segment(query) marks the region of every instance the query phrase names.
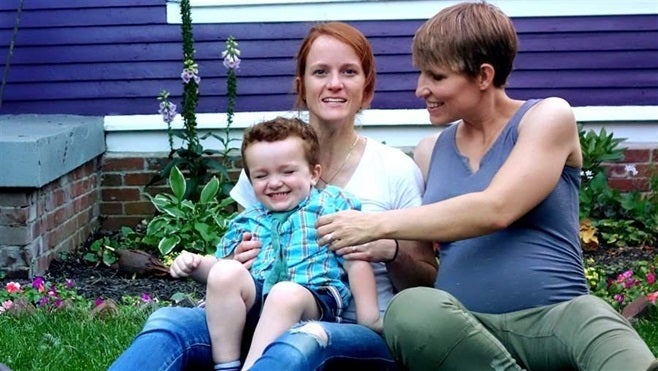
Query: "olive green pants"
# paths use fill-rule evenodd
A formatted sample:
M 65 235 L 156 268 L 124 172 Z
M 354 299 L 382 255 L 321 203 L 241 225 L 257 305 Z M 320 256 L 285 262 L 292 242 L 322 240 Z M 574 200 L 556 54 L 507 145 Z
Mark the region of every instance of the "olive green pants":
M 611 307 L 601 299 L 591 295 L 582 296 L 563 303 L 502 314 L 487 314 L 470 312 L 455 298 L 447 292 L 431 288 L 414 288 L 403 291 L 394 297 L 386 312 L 384 320 L 384 335 L 388 345 L 397 361 L 410 370 L 551 370 L 646 370 L 655 357 L 630 324 Z

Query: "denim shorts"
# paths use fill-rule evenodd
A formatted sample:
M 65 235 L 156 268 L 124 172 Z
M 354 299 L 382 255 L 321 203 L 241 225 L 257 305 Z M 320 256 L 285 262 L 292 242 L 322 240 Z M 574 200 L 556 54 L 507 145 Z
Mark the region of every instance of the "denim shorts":
M 314 295 L 320 314 L 319 321 L 336 322 L 341 322 L 342 318 L 340 316 L 343 310 L 343 306 L 338 304 L 342 302 L 336 290 L 332 290 L 328 288 L 312 289 L 305 287 Z
M 316 289 L 312 289 L 303 285 L 300 285 L 309 290 L 315 299 L 320 315 L 317 320 L 329 322 L 342 322 L 342 318 L 340 317 L 344 309 L 344 305 L 342 305 L 342 300 L 337 291 L 327 287 Z M 264 282 L 254 279 L 254 283 L 256 290 L 256 295 L 255 302 L 253 307 L 261 309 L 265 298 L 262 295 L 262 291 Z

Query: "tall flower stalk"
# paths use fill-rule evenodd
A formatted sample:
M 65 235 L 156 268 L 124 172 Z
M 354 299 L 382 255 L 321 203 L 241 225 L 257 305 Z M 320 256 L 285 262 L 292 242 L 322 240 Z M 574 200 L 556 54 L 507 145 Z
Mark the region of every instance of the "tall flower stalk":
M 194 59 L 194 43 L 192 27 L 191 8 L 189 0 L 182 0 L 180 8 L 182 23 L 181 28 L 183 44 L 183 52 L 184 68 L 181 77 L 183 84 L 182 111 L 182 115 L 184 123 L 185 133 L 184 138 L 187 142 L 188 150 L 193 153 L 198 153 L 200 148 L 199 138 L 197 132 L 196 110 L 198 102 L 198 98 L 200 78 L 198 74 L 198 66 Z
M 226 49 L 222 52 L 223 64 L 227 71 L 227 79 L 226 83 L 227 91 L 227 121 L 224 130 L 223 137 L 214 136 L 223 144 L 223 162 L 226 167 L 232 167 L 235 159 L 231 155 L 232 148 L 230 145 L 233 140 L 230 136 L 230 131 L 233 123 L 235 106 L 237 94 L 237 75 L 236 73 L 240 66 L 240 51 L 238 48 L 238 44 L 233 36 L 229 36 L 225 43 Z M 226 176 L 228 180 L 228 174 Z
M 147 186 L 168 178 L 175 166 L 182 171 L 186 178 L 186 190 L 185 199 L 198 200 L 200 195 L 201 188 L 210 180 L 213 175 L 217 175 L 221 183 L 220 196 L 227 197 L 233 185 L 229 172 L 235 162 L 235 156 L 231 156 L 233 149 L 229 144 L 236 139 L 231 139 L 230 132 L 233 121 L 237 92 L 237 77 L 236 72 L 240 65 L 240 52 L 238 44 L 232 35 L 226 40 L 226 49 L 222 52 L 223 64 L 228 69 L 227 82 L 227 96 L 228 100 L 227 115 L 227 121 L 221 136 L 210 133 L 200 136 L 197 129 L 197 122 L 196 111 L 198 103 L 201 78 L 199 72 L 199 67 L 194 58 L 195 52 L 192 25 L 190 0 L 181 0 L 180 5 L 183 60 L 183 67 L 180 77 L 182 81 L 183 89 L 181 108 L 181 114 L 184 127 L 182 131 L 174 131 L 171 124 L 177 115 L 176 105 L 171 102 L 169 92 L 165 90 L 161 91 L 158 97 L 159 103 L 159 112 L 167 126 L 167 130 L 170 148 L 169 161 L 158 174 L 151 180 Z M 222 150 L 205 149 L 201 142 L 209 137 L 217 138 L 223 146 Z M 174 149 L 174 136 L 182 139 L 182 146 Z M 215 159 L 221 156 L 221 162 Z

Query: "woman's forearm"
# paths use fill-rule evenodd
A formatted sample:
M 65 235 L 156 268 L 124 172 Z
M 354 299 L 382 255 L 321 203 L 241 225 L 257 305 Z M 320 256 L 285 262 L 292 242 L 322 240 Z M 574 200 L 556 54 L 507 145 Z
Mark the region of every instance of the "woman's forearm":
M 437 272 L 438 263 L 430 243 L 417 241 L 397 240 L 400 246 L 397 257 L 393 261 L 386 263 L 389 276 L 392 281 L 395 288 L 399 291 L 410 287 L 421 286 L 433 286 Z

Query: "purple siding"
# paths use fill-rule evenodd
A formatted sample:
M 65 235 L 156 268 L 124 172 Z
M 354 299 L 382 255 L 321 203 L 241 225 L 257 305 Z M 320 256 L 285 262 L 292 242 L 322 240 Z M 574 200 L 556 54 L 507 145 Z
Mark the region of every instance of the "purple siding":
M 57 0 L 25 1 L 0 113 L 65 113 L 89 115 L 147 114 L 156 112 L 156 95 L 164 88 L 171 92 L 175 101 L 180 101 L 181 83 L 178 77 L 182 68 L 180 26 L 166 24 L 165 0 Z M 658 15 L 522 18 L 514 18 L 520 36 L 520 50 L 508 88 L 510 95 L 521 99 L 553 95 L 562 96 L 576 106 L 595 105 L 658 105 Z M 293 104 L 292 89 L 293 57 L 301 39 L 312 22 L 290 23 L 202 24 L 194 26 L 196 56 L 202 77 L 199 112 L 219 112 L 225 110 L 225 71 L 219 58 L 226 38 L 231 34 L 238 40 L 244 61 L 239 71 L 237 111 L 290 110 Z M 412 35 L 423 20 L 351 22 L 368 36 L 377 55 L 378 83 L 373 108 L 419 108 L 422 103 L 413 96 L 417 74 L 411 64 L 410 45 Z M 0 5 L 0 55 L 5 62 L 19 0 L 1 0 Z

